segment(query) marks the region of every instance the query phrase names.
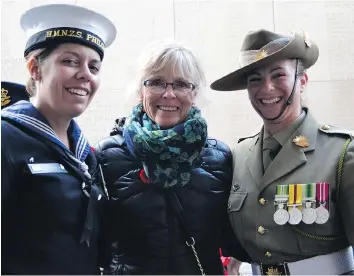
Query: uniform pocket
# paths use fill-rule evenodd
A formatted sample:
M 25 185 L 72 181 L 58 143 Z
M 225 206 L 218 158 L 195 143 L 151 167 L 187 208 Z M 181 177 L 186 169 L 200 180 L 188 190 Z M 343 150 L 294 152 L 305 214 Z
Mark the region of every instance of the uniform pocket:
M 228 204 L 228 211 L 230 220 L 233 230 L 236 234 L 239 240 L 243 239 L 242 218 L 242 209 L 245 202 L 247 196 L 247 192 L 238 190 L 239 191 L 233 192 L 235 191 L 231 191 Z
M 233 192 L 231 191 L 228 204 L 228 212 L 240 211 L 242 207 L 247 196 L 247 192 L 241 191 Z

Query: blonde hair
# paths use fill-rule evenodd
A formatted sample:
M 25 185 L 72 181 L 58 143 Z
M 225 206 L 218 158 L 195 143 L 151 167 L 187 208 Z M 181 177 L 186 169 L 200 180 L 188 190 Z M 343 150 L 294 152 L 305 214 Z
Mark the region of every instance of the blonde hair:
M 135 98 L 141 99 L 143 81 L 155 74 L 159 73 L 166 68 L 171 68 L 173 72 L 180 73 L 183 78 L 193 83 L 196 87 L 194 91 L 195 95 L 203 93 L 206 86 L 205 74 L 200 62 L 194 53 L 188 48 L 180 43 L 173 40 L 154 41 L 146 47 L 138 59 L 137 74 L 135 79 L 131 86 L 128 89 L 128 93 L 131 98 L 132 94 Z

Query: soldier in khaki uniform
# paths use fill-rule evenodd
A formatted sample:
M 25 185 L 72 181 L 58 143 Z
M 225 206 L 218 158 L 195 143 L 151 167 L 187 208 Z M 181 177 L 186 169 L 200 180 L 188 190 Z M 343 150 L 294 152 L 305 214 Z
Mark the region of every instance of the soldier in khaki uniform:
M 260 275 L 330 274 L 334 275 L 354 273 L 354 264 L 352 247 L 354 243 L 354 149 L 353 132 L 333 126 L 319 124 L 312 115 L 311 110 L 301 105 L 301 94 L 309 80 L 305 70 L 314 65 L 318 58 L 319 50 L 315 43 L 311 41 L 306 33 L 300 35 L 296 33 L 286 36 L 264 30 L 260 30 L 250 33 L 245 37 L 240 58 L 241 68 L 212 83 L 211 88 L 215 90 L 226 91 L 247 89 L 251 104 L 263 120 L 264 125 L 257 135 L 239 140 L 233 151 L 234 170 L 233 181 L 228 210 L 234 231 L 253 261 L 252 266 L 253 274 Z

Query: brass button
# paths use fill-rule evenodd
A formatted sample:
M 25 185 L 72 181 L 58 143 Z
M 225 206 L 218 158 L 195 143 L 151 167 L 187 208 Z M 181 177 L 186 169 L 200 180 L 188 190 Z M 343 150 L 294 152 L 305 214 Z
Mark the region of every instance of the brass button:
M 266 257 L 270 258 L 271 256 L 271 254 L 268 250 L 265 254 Z
M 260 226 L 259 225 L 257 232 L 258 230 L 258 233 L 263 235 L 265 232 L 266 231 L 264 227 Z
M 326 124 L 322 126 L 322 129 L 325 130 L 329 130 L 330 128 L 330 126 Z
M 261 205 L 265 205 L 266 201 L 264 198 L 260 198 L 259 201 L 260 206 Z

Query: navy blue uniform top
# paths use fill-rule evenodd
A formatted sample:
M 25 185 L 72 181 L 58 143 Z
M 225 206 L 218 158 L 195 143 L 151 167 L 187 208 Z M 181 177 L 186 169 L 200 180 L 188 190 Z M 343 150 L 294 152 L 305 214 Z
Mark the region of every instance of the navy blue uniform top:
M 47 122 L 33 105 L 23 101 L 3 110 L 1 125 L 2 145 L 1 180 L 2 212 L 2 244 L 1 253 L 2 274 L 98 274 L 98 238 L 100 223 L 98 208 L 103 200 L 102 195 L 96 184 L 97 162 L 88 144 L 75 122 L 71 122 L 68 132 L 74 152 L 70 152 L 53 134 L 52 130 Z

